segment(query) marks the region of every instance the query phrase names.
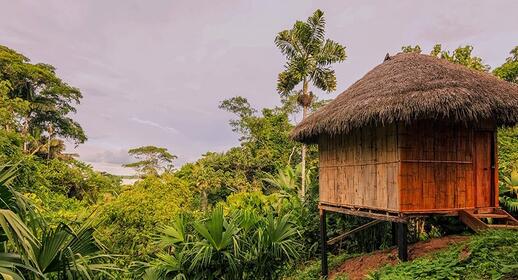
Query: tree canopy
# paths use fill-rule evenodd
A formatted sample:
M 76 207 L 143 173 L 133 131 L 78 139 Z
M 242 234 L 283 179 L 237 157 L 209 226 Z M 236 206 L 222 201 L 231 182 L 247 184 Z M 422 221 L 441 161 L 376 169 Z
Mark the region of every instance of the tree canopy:
M 329 65 L 346 59 L 345 47 L 334 41 L 329 39 L 325 39 L 325 21 L 324 14 L 321 10 L 317 10 L 305 22 L 297 20 L 292 29 L 284 30 L 278 33 L 275 39 L 275 43 L 287 60 L 285 66 L 285 70 L 279 73 L 277 87 L 278 92 L 285 94 L 290 93 L 296 85 L 302 82 L 311 82 L 318 88 L 328 92 L 336 90 L 336 78 L 334 70 Z
M 498 67 L 493 70 L 493 74 L 507 81 L 515 83 L 518 83 L 518 46 L 517 46 L 510 51 L 510 56 L 506 59 L 505 63 Z
M 45 133 L 55 135 L 75 141 L 77 143 L 83 143 L 87 138 L 80 124 L 73 120 L 69 115 L 76 112 L 75 106 L 80 102 L 82 95 L 79 89 L 69 85 L 58 77 L 56 73 L 56 69 L 51 65 L 42 63 L 32 64 L 28 58 L 7 47 L 0 45 L 0 80 L 9 82 L 7 89 L 9 98 L 16 100 L 22 100 L 28 102 L 22 110 L 18 107 L 12 109 L 12 112 L 18 114 L 19 118 L 14 128 L 26 135 L 38 136 Z
M 473 55 L 473 46 L 468 45 L 459 47 L 452 52 L 447 50 L 443 50 L 441 44 L 435 44 L 431 51 L 430 50 L 430 55 L 438 57 L 456 63 L 463 65 L 476 70 L 485 71 L 489 71 L 490 67 L 489 65 L 483 63 L 482 58 Z M 412 46 L 408 45 L 401 48 L 402 52 L 410 52 L 421 53 L 422 51 L 419 45 Z
M 153 146 L 140 146 L 142 147 L 133 148 L 128 151 L 129 154 L 135 157 L 138 161 L 130 163 L 123 165 L 126 167 L 134 168 L 142 175 L 156 175 L 161 172 L 170 171 L 174 169 L 173 161 L 178 157 L 170 153 L 166 148 Z

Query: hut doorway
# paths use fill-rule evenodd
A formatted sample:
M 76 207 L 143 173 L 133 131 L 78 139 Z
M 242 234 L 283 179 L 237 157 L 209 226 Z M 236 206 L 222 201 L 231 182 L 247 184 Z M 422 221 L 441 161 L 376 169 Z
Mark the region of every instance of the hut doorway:
M 495 203 L 494 199 L 495 195 L 495 150 L 494 131 L 480 130 L 476 130 L 474 133 L 474 165 L 475 193 L 474 191 L 476 208 L 495 207 Z

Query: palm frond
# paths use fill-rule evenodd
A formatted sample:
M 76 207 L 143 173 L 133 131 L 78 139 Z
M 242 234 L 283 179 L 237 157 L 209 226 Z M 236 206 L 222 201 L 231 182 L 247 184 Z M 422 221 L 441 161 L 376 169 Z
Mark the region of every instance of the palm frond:
M 47 229 L 43 232 L 41 246 L 37 248 L 38 258 L 38 265 L 45 274 L 60 273 L 66 272 L 71 275 L 78 275 L 82 278 L 88 279 L 97 274 L 112 275 L 112 272 L 121 270 L 113 264 L 112 260 L 115 256 L 103 253 L 102 246 L 95 239 L 93 235 L 94 229 L 90 227 L 91 223 L 87 221 L 77 232 L 70 227 L 64 224 L 60 224 L 57 228 L 51 230 Z
M 182 216 L 178 216 L 174 221 L 171 226 L 164 227 L 161 231 L 159 242 L 162 247 L 166 247 L 171 246 L 178 244 L 187 242 L 188 237 L 187 236 L 186 231 L 185 218 Z
M 296 56 L 297 54 L 297 50 L 294 45 L 292 39 L 292 35 L 290 31 L 289 30 L 285 30 L 280 32 L 279 32 L 274 41 L 276 46 L 280 49 L 282 54 L 283 54 L 287 57 L 286 58 L 290 59 Z
M 69 232 L 63 229 L 67 226 L 61 224 L 54 230 L 50 230 L 43 233 L 41 246 L 37 247 L 38 260 L 38 264 L 42 271 L 47 272 L 51 272 L 58 271 L 61 267 L 61 263 L 62 251 L 71 237 Z
M 194 226 L 195 230 L 201 235 L 202 239 L 194 243 L 192 261 L 190 268 L 193 270 L 206 268 L 210 264 L 214 262 L 218 263 L 227 267 L 233 272 L 237 272 L 237 256 L 239 252 L 237 234 L 239 232 L 239 228 L 235 225 L 226 221 L 224 215 L 222 205 L 215 207 L 208 220 L 204 223 L 195 223 Z
M 262 180 L 267 183 L 280 190 L 288 193 L 292 193 L 296 192 L 296 191 L 299 186 L 298 180 L 299 182 L 300 169 L 298 173 L 297 170 L 288 165 L 281 169 L 278 169 L 276 174 L 274 175 L 267 173 Z
M 307 21 L 311 29 L 311 37 L 313 41 L 319 41 L 317 42 L 323 41 L 325 34 L 325 21 L 324 14 L 321 10 L 317 9 L 313 14 L 313 15 L 308 18 Z
M 296 85 L 302 81 L 302 76 L 296 73 L 289 70 L 285 70 L 285 71 L 279 73 L 278 78 L 277 87 L 277 91 L 282 94 L 289 94 L 293 89 Z
M 514 213 L 518 213 L 518 199 L 504 196 L 501 196 L 499 199 L 500 204 L 505 208 L 509 210 Z
M 318 88 L 325 91 L 330 92 L 335 90 L 337 85 L 336 76 L 334 70 L 333 70 L 329 68 L 317 68 L 314 72 L 312 77 L 311 80 L 312 80 L 314 85 Z
M 34 207 L 28 199 L 13 188 L 11 184 L 15 179 L 19 171 L 20 162 L 13 164 L 0 164 L 0 209 L 9 209 L 18 215 L 33 231 L 35 228 L 44 224 L 44 220 L 34 211 Z
M 20 218 L 19 216 L 10 210 L 0 209 L 0 226 L 8 241 L 12 242 L 15 246 L 20 254 L 25 257 L 28 263 L 35 264 L 37 263 L 36 257 L 33 248 L 38 245 L 38 241 L 31 231 Z
M 150 264 L 148 269 L 146 269 L 142 279 L 149 280 L 171 279 L 176 280 L 187 280 L 187 274 L 186 270 L 183 265 L 185 262 L 183 253 L 172 255 L 167 254 L 163 253 L 159 253 L 154 263 Z
M 315 64 L 313 59 L 307 59 L 300 57 L 296 57 L 286 63 L 287 71 L 291 72 L 292 78 L 296 81 L 301 81 L 308 74 L 312 72 L 313 72 L 317 65 Z
M 311 54 L 315 46 L 318 46 L 319 43 L 314 41 L 313 35 L 313 31 L 311 27 L 307 22 L 297 21 L 294 25 L 292 30 L 289 31 L 292 37 L 291 41 L 294 46 L 294 48 L 298 51 L 299 57 L 304 58 Z
M 323 45 L 320 51 L 315 56 L 316 61 L 319 66 L 327 66 L 333 63 L 345 61 L 346 57 L 345 47 L 329 39 L 327 39 Z
M 11 183 L 15 178 L 18 171 L 18 165 L 5 164 L 1 164 L 0 167 L 0 185 L 10 185 Z
M 296 241 L 298 233 L 294 226 L 289 222 L 290 216 L 289 214 L 283 215 L 285 216 L 275 218 L 271 217 L 272 216 L 268 217 L 267 226 L 267 230 L 265 235 L 271 251 L 276 258 L 286 257 L 286 258 L 290 259 L 299 257 L 299 253 L 298 250 L 301 244 Z
M 8 253 L 0 253 L 0 275 L 5 279 L 21 280 L 25 279 L 24 271 L 29 271 L 34 273 L 34 275 L 43 276 L 39 271 L 35 269 L 31 266 L 25 264 L 20 255 L 16 254 Z

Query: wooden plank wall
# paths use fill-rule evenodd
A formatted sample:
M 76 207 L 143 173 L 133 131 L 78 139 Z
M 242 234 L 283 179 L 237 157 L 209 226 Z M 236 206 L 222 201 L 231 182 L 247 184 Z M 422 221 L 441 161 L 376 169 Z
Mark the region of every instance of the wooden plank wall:
M 489 207 L 494 206 L 494 191 L 491 183 L 493 179 L 491 174 L 493 171 L 491 167 L 491 143 L 494 136 L 491 131 L 479 131 L 474 133 L 474 150 L 475 158 L 474 162 L 475 182 L 474 186 L 475 188 L 475 207 Z
M 399 179 L 400 187 L 401 211 L 410 211 L 443 210 L 476 207 L 473 161 L 473 147 L 474 143 L 473 130 L 463 126 L 455 126 L 433 122 L 426 122 L 422 121 L 409 126 L 398 126 L 400 158 L 401 162 Z
M 349 134 L 335 137 L 321 137 L 319 142 L 320 162 L 320 201 L 327 204 L 369 208 L 385 210 L 399 210 L 399 194 L 397 181 L 399 171 L 397 133 L 396 124 L 391 126 L 374 128 L 368 127 L 356 130 Z

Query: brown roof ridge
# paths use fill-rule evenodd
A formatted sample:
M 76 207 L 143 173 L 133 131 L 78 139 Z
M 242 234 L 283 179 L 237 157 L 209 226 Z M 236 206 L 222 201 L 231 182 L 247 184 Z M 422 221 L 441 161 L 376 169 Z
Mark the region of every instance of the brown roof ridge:
M 319 134 L 333 135 L 348 132 L 353 129 L 368 125 L 382 125 L 397 122 L 409 122 L 422 119 L 439 119 L 454 122 L 469 123 L 492 120 L 499 125 L 513 125 L 518 122 L 518 85 L 501 80 L 489 73 L 475 70 L 433 56 L 414 53 L 397 53 L 375 67 L 327 105 L 316 111 L 295 127 L 291 135 L 294 140 L 309 143 L 314 142 Z

